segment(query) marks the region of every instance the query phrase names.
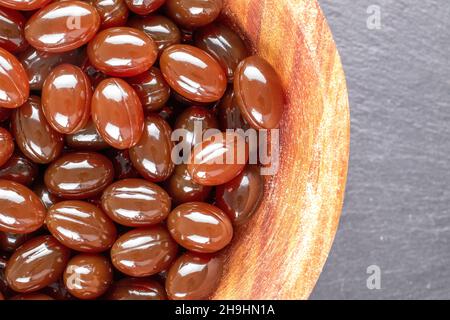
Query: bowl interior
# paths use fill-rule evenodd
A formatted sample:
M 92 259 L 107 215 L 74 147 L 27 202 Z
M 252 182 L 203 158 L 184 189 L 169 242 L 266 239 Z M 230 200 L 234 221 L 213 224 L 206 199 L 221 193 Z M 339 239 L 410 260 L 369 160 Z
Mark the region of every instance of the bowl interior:
M 286 101 L 283 119 L 280 125 L 280 164 L 276 175 L 267 176 L 264 200 L 260 208 L 248 224 L 236 230 L 235 239 L 225 255 L 226 259 L 224 275 L 213 299 L 307 299 L 319 276 L 333 241 L 342 207 L 346 179 L 349 150 L 349 115 L 347 91 L 343 70 L 332 36 L 320 7 L 316 0 L 292 0 L 284 1 L 262 0 L 224 0 L 225 8 L 222 18 L 247 40 L 253 52 L 267 59 L 279 73 L 286 92 Z

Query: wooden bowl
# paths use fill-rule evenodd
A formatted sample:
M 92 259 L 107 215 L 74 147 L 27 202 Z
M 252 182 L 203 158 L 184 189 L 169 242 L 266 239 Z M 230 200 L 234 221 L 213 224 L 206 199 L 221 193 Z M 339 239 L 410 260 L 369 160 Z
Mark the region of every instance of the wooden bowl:
M 225 0 L 224 19 L 228 22 L 248 40 L 253 52 L 267 59 L 279 73 L 286 91 L 287 100 L 280 134 L 281 151 L 279 172 L 267 182 L 262 206 L 249 223 L 236 231 L 235 238 L 226 255 L 225 273 L 213 299 L 304 299 L 308 298 L 320 274 L 329 252 L 334 238 L 342 208 L 348 167 L 350 126 L 347 88 L 340 58 L 325 18 L 316 0 Z

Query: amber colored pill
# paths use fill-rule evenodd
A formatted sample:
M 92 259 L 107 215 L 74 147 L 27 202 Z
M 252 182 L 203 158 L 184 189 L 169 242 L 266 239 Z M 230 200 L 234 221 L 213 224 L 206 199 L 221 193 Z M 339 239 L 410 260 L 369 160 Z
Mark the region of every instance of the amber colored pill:
M 129 11 L 127 6 L 124 0 L 87 0 L 91 5 L 96 8 L 100 16 L 101 20 L 101 29 L 103 29 L 122 26 L 126 24 L 129 15 Z
M 70 260 L 64 272 L 64 282 L 70 294 L 77 298 L 85 300 L 98 298 L 108 290 L 113 280 L 113 271 L 109 260 L 101 255 L 95 254 L 79 254 Z
M 30 240 L 25 243 L 18 249 L 14 253 L 8 262 L 5 272 L 6 278 L 10 287 L 17 292 L 25 293 L 39 290 L 49 285 L 57 280 L 62 275 L 70 256 L 70 251 L 51 236 L 47 235 L 37 237 Z
M 174 167 L 174 163 L 172 162 L 171 155 L 173 144 L 171 140 L 171 129 L 168 123 L 159 116 L 152 114 L 146 117 L 144 127 L 144 132 L 138 144 L 129 150 L 130 158 L 134 166 L 143 177 L 148 180 L 154 182 L 158 182 L 163 181 L 169 177 L 173 171 Z
M 131 227 L 141 227 L 153 225 L 159 223 L 165 219 L 171 210 L 171 201 L 169 196 L 166 191 L 157 185 L 148 181 L 141 179 L 125 179 L 116 182 L 108 186 L 103 193 L 101 204 L 103 209 L 111 219 L 120 224 Z
M 125 0 L 126 3 L 129 9 L 135 13 L 141 15 L 146 15 L 155 11 L 161 7 L 164 4 L 165 0 Z
M 42 110 L 40 97 L 35 96 L 30 96 L 27 102 L 21 107 L 14 110 L 11 121 L 12 127 L 12 131 L 16 139 L 17 146 L 25 155 L 35 163 L 46 164 L 56 159 L 61 154 L 64 144 L 63 135 L 54 130 L 47 121 Z
M 7 51 L 0 47 L 0 68 L 2 71 L 0 74 L 0 107 L 9 108 L 17 108 L 27 101 L 29 94 L 29 86 L 28 77 L 21 63 L 17 59 L 17 58 Z
M 32 90 L 42 90 L 43 83 L 53 68 L 60 64 L 65 63 L 77 65 L 81 63 L 82 49 L 77 49 L 66 52 L 58 53 L 53 53 L 40 51 L 32 47 L 30 47 L 19 55 L 19 60 L 23 66 L 28 76 L 30 88 Z
M 35 181 L 39 173 L 38 165 L 33 162 L 18 151 L 12 155 L 9 159 L 0 169 L 0 179 L 10 180 L 24 185 L 29 186 Z
M 40 228 L 43 224 L 45 217 L 46 211 L 44 206 L 38 197 L 28 188 L 18 183 L 7 180 L 0 180 L 0 231 L 15 233 L 30 233 Z
M 284 95 L 281 80 L 275 70 L 267 61 L 260 57 L 256 56 L 251 56 L 242 61 L 238 66 L 235 73 L 234 86 L 235 98 L 241 112 L 246 120 L 253 128 L 260 129 L 272 129 L 277 127 L 282 116 L 284 105 Z
M 31 238 L 33 237 L 33 233 L 25 233 L 21 234 L 6 232 L 0 232 L 0 251 L 9 252 L 13 252 L 18 249 L 21 245 Z
M 57 203 L 61 201 L 62 201 L 62 199 L 51 193 L 49 191 L 45 184 L 41 182 L 39 182 L 33 186 L 33 191 L 39 198 L 44 205 L 47 210 L 52 206 Z
M 167 225 L 169 232 L 178 244 L 191 251 L 206 253 L 210 253 L 218 251 L 228 245 L 232 238 L 233 234 L 233 228 L 230 220 L 226 214 L 218 208 L 210 204 L 202 202 L 190 202 L 179 205 L 168 215 Z
M 222 97 L 226 89 L 227 83 L 227 79 L 224 70 L 214 58 L 204 51 L 198 48 L 187 45 L 176 44 L 165 49 L 160 58 L 160 67 L 164 77 L 172 89 L 184 97 L 195 102 L 206 103 L 217 101 Z
M 89 79 L 79 67 L 68 64 L 62 64 L 53 69 L 44 82 L 42 93 L 42 108 L 45 116 L 49 124 L 57 131 L 64 134 L 70 134 L 82 129 L 90 118 L 92 90 Z
M 100 154 L 92 152 L 75 152 L 66 154 L 59 158 L 48 166 L 44 176 L 44 182 L 50 192 L 60 197 L 68 199 L 85 199 L 97 195 L 112 182 L 114 175 L 113 167 L 111 161 L 104 156 Z
M 74 149 L 90 150 L 93 151 L 105 149 L 111 147 L 104 140 L 97 130 L 94 123 L 90 118 L 87 123 L 84 127 L 72 134 L 66 135 L 65 138 L 66 145 Z
M 53 298 L 45 294 L 39 293 L 31 293 L 27 294 L 22 294 L 16 295 L 10 298 L 10 300 L 36 300 L 40 301 L 47 300 L 54 300 Z
M 198 201 L 202 202 L 206 200 L 210 193 L 212 188 L 208 186 L 201 185 L 194 182 L 188 172 L 186 164 L 181 164 L 176 166 L 173 174 L 164 182 L 164 186 L 167 191 L 176 205 L 187 202 Z
M 209 298 L 214 292 L 218 286 L 220 279 L 222 275 L 223 265 L 222 259 L 214 255 L 187 252 L 176 260 L 169 270 L 166 282 L 166 290 L 169 298 L 173 300 L 200 300 Z
M 243 136 L 236 133 L 221 133 L 205 139 L 194 147 L 188 166 L 189 173 L 196 183 L 208 186 L 214 186 L 223 184 L 233 179 L 243 170 L 248 159 L 248 146 Z
M 87 53 L 90 61 L 94 67 L 106 74 L 111 76 L 124 77 L 128 77 L 137 75 L 147 70 L 153 65 L 157 58 L 158 50 L 154 41 L 142 31 L 127 27 L 116 27 L 104 30 L 97 34 L 93 40 L 88 45 Z
M 143 134 L 144 126 L 144 116 L 142 106 L 138 96 L 130 85 L 122 79 L 116 78 L 111 78 L 102 81 L 97 87 L 93 95 L 91 108 L 92 118 L 98 131 L 106 142 L 117 149 L 127 149 L 136 145 Z
M 128 25 L 133 28 L 138 29 L 143 31 L 153 39 L 157 45 L 160 55 L 163 50 L 171 45 L 181 43 L 181 33 L 179 29 L 175 23 L 166 17 L 161 15 L 149 15 L 147 16 L 134 16 L 128 21 Z
M 50 2 L 52 1 L 50 0 L 0 0 L 0 6 L 22 11 L 30 11 L 38 9 L 44 6 Z
M 260 173 L 260 167 L 253 165 L 248 165 L 239 176 L 227 183 L 219 186 L 216 189 L 216 199 L 215 204 L 226 213 L 235 225 L 240 225 L 246 222 L 258 208 L 263 198 L 264 186 L 264 181 Z
M 166 11 L 169 17 L 170 17 L 178 24 L 186 28 L 190 29 L 207 25 L 214 21 L 219 15 L 222 9 L 223 4 L 223 0 L 166 0 Z
M 194 37 L 194 42 L 196 46 L 212 55 L 213 57 L 217 59 L 226 72 L 228 80 L 232 82 L 234 77 L 234 71 L 240 62 L 249 55 L 247 48 L 242 39 L 232 30 L 228 27 L 222 24 L 212 24 L 196 31 Z
M 173 260 L 176 256 L 178 248 L 177 244 L 171 237 L 168 231 L 163 226 L 155 226 L 146 228 L 138 228 L 130 231 L 122 235 L 113 246 L 111 250 L 111 256 L 113 265 L 120 271 L 125 274 L 134 277 L 146 277 L 157 273 L 168 268 Z
M 192 148 L 201 141 L 204 133 L 209 129 L 217 129 L 219 126 L 217 120 L 215 116 L 209 109 L 203 107 L 193 106 L 186 109 L 178 116 L 174 126 L 174 130 L 178 129 L 182 129 L 180 137 L 185 144 L 189 145 L 189 148 Z
M 243 117 L 238 106 L 236 102 L 234 91 L 232 88 L 229 88 L 217 106 L 217 115 L 221 130 L 224 131 L 228 129 L 242 129 L 246 130 L 250 128 L 250 127 Z
M 1 127 L 0 128 L 0 167 L 2 166 L 9 160 L 12 155 L 14 151 L 14 142 L 12 137 L 10 133 L 5 129 Z
M 136 93 L 139 97 L 143 107 L 146 112 L 154 112 L 160 110 L 166 103 L 170 97 L 170 88 L 158 68 L 154 67 L 145 72 L 141 74 L 134 77 L 127 78 L 127 82 L 132 86 Z
M 48 211 L 45 221 L 48 229 L 53 236 L 64 245 L 71 249 L 81 252 L 95 253 L 104 251 L 110 248 L 113 244 L 116 238 L 116 228 L 114 224 L 104 212 L 95 206 L 89 203 L 81 201 L 62 201 L 52 206 Z
M 24 16 L 20 12 L 10 9 L 0 7 L 0 47 L 3 48 L 12 53 L 20 52 L 27 48 L 28 44 L 24 36 L 24 26 L 26 21 Z
M 100 26 L 100 17 L 96 9 L 88 3 L 80 1 L 58 1 L 50 4 L 33 15 L 27 22 L 25 29 L 25 37 L 32 46 L 39 50 L 47 52 L 66 52 L 81 47 L 93 38 Z
M 118 180 L 133 178 L 138 178 L 139 174 L 133 166 L 130 158 L 129 157 L 129 150 L 120 150 L 111 148 L 107 150 L 105 154 L 111 161 L 113 165 L 115 173 L 115 179 Z
M 146 278 L 124 278 L 114 283 L 105 298 L 105 299 L 110 300 L 165 300 L 167 299 L 165 291 L 161 284 L 154 280 Z

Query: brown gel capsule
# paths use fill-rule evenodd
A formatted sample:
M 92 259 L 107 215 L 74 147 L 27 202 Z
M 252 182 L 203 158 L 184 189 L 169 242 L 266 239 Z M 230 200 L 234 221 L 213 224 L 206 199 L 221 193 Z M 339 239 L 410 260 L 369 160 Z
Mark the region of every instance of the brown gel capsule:
M 10 287 L 17 292 L 25 293 L 39 290 L 49 285 L 57 280 L 62 274 L 69 258 L 71 251 L 59 243 L 54 237 L 46 235 L 34 238 L 28 241 L 24 244 L 13 254 L 8 262 L 5 272 L 6 278 Z
M 52 128 L 47 121 L 42 110 L 40 97 L 35 96 L 31 96 L 25 104 L 21 108 L 15 109 L 11 119 L 12 131 L 16 139 L 16 142 L 20 150 L 30 159 L 35 163 L 46 164 L 56 159 L 61 154 L 64 144 L 63 136 Z
M 177 244 L 171 237 L 168 231 L 164 228 L 160 226 L 135 229 L 124 234 L 116 241 L 111 250 L 111 257 L 113 265 L 120 271 L 125 274 L 134 277 L 144 277 L 159 273 L 169 267 L 172 261 L 176 257 L 177 251 Z
M 0 0 L 0 6 L 22 11 L 32 11 L 40 8 L 48 4 L 51 0 Z
M 72 258 L 67 265 L 64 275 L 64 283 L 70 293 L 76 298 L 85 300 L 98 298 L 108 290 L 113 280 L 113 272 L 112 267 L 108 259 L 100 255 L 90 254 L 81 254 Z
M 105 251 L 112 246 L 116 238 L 116 228 L 114 224 L 104 212 L 95 206 L 89 203 L 81 201 L 63 201 L 52 206 L 48 211 L 46 218 L 46 224 L 48 229 L 56 239 L 69 248 L 81 252 L 86 252 L 95 253 Z
M 114 175 L 113 167 L 111 161 L 104 156 L 100 154 L 92 152 L 75 152 L 64 155 L 49 165 L 44 176 L 44 182 L 50 192 L 60 197 L 68 199 L 85 199 L 97 195 L 112 182 Z
M 242 114 L 248 123 L 255 129 L 272 129 L 278 127 L 283 112 L 284 102 L 284 95 L 281 80 L 272 66 L 265 60 L 257 56 L 251 56 L 242 61 L 238 66 L 235 73 L 234 86 L 235 98 Z
M 87 0 L 91 5 L 95 7 L 99 14 L 101 19 L 101 29 L 105 29 L 113 27 L 117 27 L 125 25 L 127 21 L 129 15 L 129 11 L 126 5 L 124 0 Z
M 102 137 L 98 132 L 93 121 L 89 119 L 86 125 L 81 129 L 72 134 L 66 135 L 65 138 L 66 145 L 71 148 L 76 149 L 96 151 L 109 148 L 111 146 L 106 143 Z
M 239 176 L 227 183 L 219 186 L 216 189 L 216 199 L 215 204 L 226 213 L 235 225 L 240 225 L 246 222 L 258 208 L 263 198 L 264 186 L 264 181 L 260 173 L 260 167 L 253 165 L 248 165 Z
M 29 96 L 29 86 L 28 77 L 22 64 L 18 61 L 16 57 L 4 49 L 0 47 L 0 70 L 3 70 L 0 74 L 0 107 L 7 108 L 17 108 L 26 102 Z
M 169 270 L 166 282 L 166 290 L 169 298 L 173 300 L 200 300 L 209 298 L 214 292 L 218 286 L 222 274 L 223 266 L 223 262 L 219 257 L 209 254 L 201 254 L 188 252 L 178 258 Z
M 165 289 L 157 281 L 149 279 L 143 278 L 124 278 L 114 283 L 112 287 L 109 291 L 105 298 L 105 299 L 110 300 L 167 300 Z
M 101 203 L 103 209 L 111 219 L 120 224 L 131 227 L 141 227 L 153 225 L 159 223 L 165 219 L 169 213 L 171 208 L 171 201 L 166 191 L 157 185 L 142 179 L 124 179 L 116 182 L 108 186 L 103 193 Z
M 163 50 L 171 45 L 176 44 L 181 42 L 181 34 L 179 29 L 174 22 L 164 16 L 158 15 L 150 15 L 145 17 L 139 16 L 135 16 L 128 21 L 128 25 L 133 28 L 138 29 L 143 31 L 153 39 L 158 46 L 159 54 L 162 53 Z
M 194 42 L 196 46 L 212 55 L 215 59 L 216 58 L 224 69 L 227 75 L 228 81 L 232 82 L 234 77 L 234 72 L 239 62 L 248 56 L 248 51 L 243 41 L 236 33 L 226 26 L 221 24 L 211 24 L 195 32 L 194 38 Z
M 167 122 L 157 115 L 152 114 L 147 116 L 144 123 L 144 132 L 138 144 L 129 150 L 130 158 L 134 166 L 143 177 L 148 180 L 154 182 L 158 182 L 163 181 L 170 176 L 174 169 L 174 163 L 172 162 L 171 155 L 173 144 L 171 137 L 172 130 Z
M 141 74 L 134 77 L 128 78 L 127 81 L 132 87 L 138 95 L 143 107 L 146 112 L 154 112 L 160 110 L 166 103 L 169 99 L 170 95 L 170 88 L 158 68 L 154 67 L 145 72 Z
M 43 224 L 45 217 L 46 211 L 44 206 L 38 197 L 29 189 L 21 184 L 6 180 L 0 180 L 0 231 L 15 233 L 30 233 L 40 228 Z
M 141 137 L 144 129 L 144 116 L 142 106 L 138 96 L 130 85 L 122 79 L 116 78 L 110 78 L 102 81 L 97 87 L 92 98 L 92 118 L 98 131 L 106 142 L 117 149 L 127 149 L 136 145 Z
M 88 3 L 80 1 L 58 1 L 48 5 L 33 15 L 27 22 L 25 29 L 25 37 L 30 44 L 36 49 L 47 52 L 66 52 L 80 47 L 89 42 L 94 36 L 98 30 L 100 25 L 100 17 L 96 9 Z
M 14 142 L 12 137 L 10 133 L 5 129 L 1 127 L 0 128 L 0 167 L 2 166 L 9 160 L 12 155 L 14 151 Z
M 170 233 L 177 243 L 189 250 L 204 253 L 210 253 L 218 251 L 224 248 L 231 240 L 233 236 L 233 228 L 230 220 L 226 214 L 218 208 L 207 203 L 197 202 L 185 203 L 175 208 L 169 215 L 167 222 L 167 226 Z
M 6 232 L 0 232 L 0 251 L 9 252 L 13 252 L 33 236 L 33 233 L 19 234 L 12 233 Z
M 38 165 L 33 162 L 27 158 L 19 152 L 15 152 L 9 159 L 0 169 L 0 179 L 10 180 L 24 185 L 29 186 L 35 181 L 39 173 Z
M 129 157 L 129 150 L 108 149 L 104 154 L 111 160 L 114 167 L 115 175 L 115 179 L 118 180 L 133 178 L 138 178 L 139 176 L 138 172 L 133 166 Z
M 28 47 L 28 43 L 25 39 L 23 30 L 26 21 L 24 17 L 20 12 L 13 10 L 5 8 L 0 8 L 0 47 L 5 49 L 12 53 L 20 52 L 24 50 Z
M 47 210 L 53 205 L 61 201 L 62 201 L 62 199 L 53 194 L 49 192 L 48 188 L 42 183 L 37 183 L 33 188 L 34 193 L 37 195 L 46 208 Z
M 211 186 L 221 185 L 233 179 L 243 170 L 248 159 L 248 147 L 244 138 L 240 135 L 236 133 L 222 133 L 205 139 L 194 147 L 188 167 L 189 174 L 192 176 L 194 182 L 202 185 Z
M 49 124 L 57 131 L 64 134 L 70 134 L 79 130 L 85 126 L 90 117 L 92 90 L 90 82 L 88 78 L 80 68 L 69 64 L 62 64 L 53 69 L 45 81 L 42 92 L 42 108 L 45 116 Z
M 164 4 L 165 0 L 125 0 L 126 4 L 130 10 L 137 14 L 142 15 L 146 15 L 151 13 L 155 11 L 161 7 Z
M 188 172 L 186 164 L 181 164 L 176 166 L 174 172 L 169 179 L 165 181 L 164 186 L 167 191 L 176 205 L 187 202 L 198 201 L 202 202 L 206 200 L 210 193 L 212 188 L 208 186 L 201 185 L 194 182 Z
M 178 24 L 186 28 L 191 29 L 207 25 L 214 21 L 219 15 L 222 9 L 223 4 L 223 0 L 166 0 L 166 11 L 169 17 L 170 17 Z
M 217 106 L 217 115 L 221 130 L 225 131 L 228 129 L 241 129 L 246 130 L 250 128 L 250 127 L 243 117 L 237 104 L 235 99 L 234 90 L 231 88 L 227 90 L 227 91 Z
M 164 77 L 172 89 L 174 89 L 177 93 L 190 100 L 201 103 L 209 103 L 219 100 L 223 95 L 226 89 L 227 81 L 225 73 L 221 66 L 214 58 L 204 51 L 198 48 L 187 45 L 176 44 L 165 49 L 160 58 L 160 67 Z

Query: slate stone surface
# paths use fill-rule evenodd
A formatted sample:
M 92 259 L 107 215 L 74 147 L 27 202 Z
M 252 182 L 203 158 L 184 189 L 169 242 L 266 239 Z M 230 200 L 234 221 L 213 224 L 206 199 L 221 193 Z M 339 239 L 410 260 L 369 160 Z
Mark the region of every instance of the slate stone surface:
M 319 281 L 311 297 L 315 299 L 450 299 L 450 44 L 450 1 L 444 0 L 319 0 L 331 27 L 341 55 L 347 77 L 351 108 L 351 152 L 348 182 L 343 215 L 333 248 Z M 369 290 L 366 284 L 367 268 L 372 265 L 379 266 L 381 271 L 381 289 Z M 367 8 L 373 5 L 379 6 L 381 14 L 381 30 L 367 29 Z

